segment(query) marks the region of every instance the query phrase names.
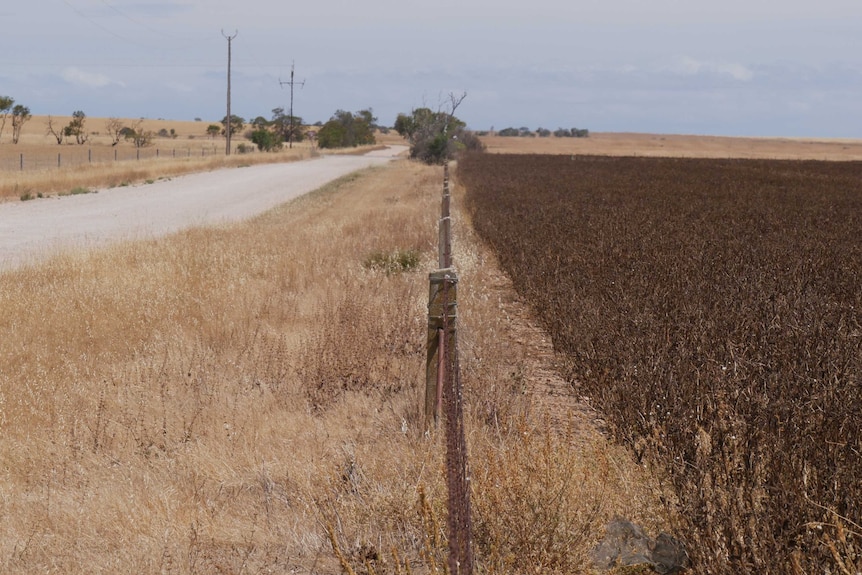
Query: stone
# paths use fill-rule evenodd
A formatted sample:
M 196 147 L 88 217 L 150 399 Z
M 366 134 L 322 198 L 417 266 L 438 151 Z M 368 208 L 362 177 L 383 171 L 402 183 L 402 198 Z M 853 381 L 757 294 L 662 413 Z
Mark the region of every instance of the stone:
M 655 540 L 649 537 L 642 528 L 627 520 L 615 517 L 608 525 L 603 539 L 591 553 L 591 558 L 595 566 L 600 569 L 609 569 L 620 566 L 646 565 L 661 575 L 678 575 L 688 566 L 688 556 L 683 543 L 669 534 L 661 533 Z

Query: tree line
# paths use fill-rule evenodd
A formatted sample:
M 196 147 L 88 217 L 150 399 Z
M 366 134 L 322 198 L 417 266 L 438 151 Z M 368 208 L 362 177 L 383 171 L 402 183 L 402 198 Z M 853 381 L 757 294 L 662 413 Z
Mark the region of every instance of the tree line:
M 515 128 L 513 127 L 508 127 L 496 132 L 498 136 L 507 137 L 549 137 L 553 135 L 555 137 L 567 137 L 584 138 L 589 137 L 589 129 L 568 128 L 559 128 L 553 131 L 541 127 L 537 128 L 535 132 L 526 127 Z
M 375 132 L 387 132 L 389 128 L 379 125 L 371 107 L 351 113 L 342 109 L 337 110 L 326 123 L 319 122 L 310 128 L 305 126 L 301 117 L 286 114 L 284 108 L 273 108 L 270 119 L 259 116 L 252 120 L 244 136 L 262 151 L 277 151 L 285 145 L 310 139 L 320 148 L 341 148 L 376 144 Z M 481 150 L 485 148 L 475 133 L 466 129 L 466 124 L 455 116 L 455 111 L 466 97 L 466 92 L 459 95 L 449 94 L 447 105 L 441 105 L 436 111 L 426 107 L 415 108 L 409 114 L 399 113 L 394 124 L 394 129 L 409 142 L 411 157 L 429 163 L 442 163 L 454 157 L 463 150 Z M 118 118 L 108 118 L 105 127 L 113 147 L 123 140 L 130 141 L 138 148 L 149 146 L 157 134 L 142 128 L 143 119 L 128 125 Z M 87 143 L 90 135 L 85 128 L 87 117 L 83 111 L 76 110 L 68 124 L 60 126 L 50 114 L 46 121 L 46 134 L 55 139 L 58 145 L 72 140 L 79 145 Z M 15 104 L 13 97 L 0 96 L 0 138 L 10 114 L 13 128 L 13 142 L 18 143 L 22 125 L 32 117 L 28 107 Z M 237 115 L 225 116 L 219 124 L 210 124 L 205 131 L 211 137 L 241 134 L 247 125 L 245 119 Z M 158 136 L 173 137 L 177 135 L 163 130 Z

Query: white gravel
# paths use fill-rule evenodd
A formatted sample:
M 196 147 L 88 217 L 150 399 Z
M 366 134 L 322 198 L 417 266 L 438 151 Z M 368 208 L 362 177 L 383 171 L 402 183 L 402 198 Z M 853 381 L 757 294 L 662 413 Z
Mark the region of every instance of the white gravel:
M 101 190 L 93 194 L 48 198 L 29 201 L 0 203 L 0 270 L 7 270 L 42 258 L 65 248 L 91 247 L 113 240 L 148 238 L 173 232 L 187 227 L 242 220 L 316 189 L 332 180 L 365 167 L 384 164 L 406 150 L 406 146 L 393 146 L 364 156 L 334 155 L 306 161 L 228 169 L 176 177 L 151 184 Z

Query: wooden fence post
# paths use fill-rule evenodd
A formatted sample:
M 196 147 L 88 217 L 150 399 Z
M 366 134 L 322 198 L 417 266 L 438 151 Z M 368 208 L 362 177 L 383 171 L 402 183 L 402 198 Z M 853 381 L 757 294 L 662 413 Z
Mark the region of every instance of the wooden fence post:
M 440 368 L 448 369 L 447 357 L 451 359 L 456 343 L 457 288 L 457 275 L 452 268 L 438 270 L 429 274 L 429 294 L 426 366 L 425 426 L 428 431 L 439 422 L 441 395 L 443 391 L 441 384 L 445 383 L 446 373 L 440 373 Z

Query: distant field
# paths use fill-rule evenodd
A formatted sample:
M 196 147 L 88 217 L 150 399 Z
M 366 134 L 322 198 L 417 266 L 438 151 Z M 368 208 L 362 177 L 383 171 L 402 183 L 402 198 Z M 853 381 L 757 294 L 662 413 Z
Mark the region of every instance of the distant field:
M 0 140 L 0 171 L 33 171 L 75 166 L 84 164 L 156 158 L 197 158 L 224 154 L 225 140 L 220 135 L 214 138 L 207 135 L 206 129 L 212 122 L 123 119 L 124 125 L 131 127 L 140 121 L 142 129 L 156 134 L 150 145 L 139 150 L 129 141 L 122 140 L 114 147 L 106 126 L 108 118 L 86 118 L 85 127 L 89 140 L 81 146 L 73 140 L 57 144 L 56 139 L 47 133 L 47 116 L 37 116 L 24 125 L 20 141 L 17 145 L 11 143 L 11 128 L 9 120 Z M 56 130 L 70 123 L 71 117 L 56 115 L 53 119 Z M 232 141 L 232 147 L 235 153 L 240 144 L 252 145 L 243 136 L 235 136 Z M 298 144 L 297 147 L 309 148 L 307 144 Z M 157 136 L 162 131 L 168 136 Z
M 841 160 L 862 160 L 862 140 L 836 139 L 754 138 L 741 138 L 705 136 L 620 133 L 591 133 L 588 138 L 533 138 L 486 136 L 480 137 L 491 153 L 575 154 L 626 156 L 713 158 L 788 159 Z

